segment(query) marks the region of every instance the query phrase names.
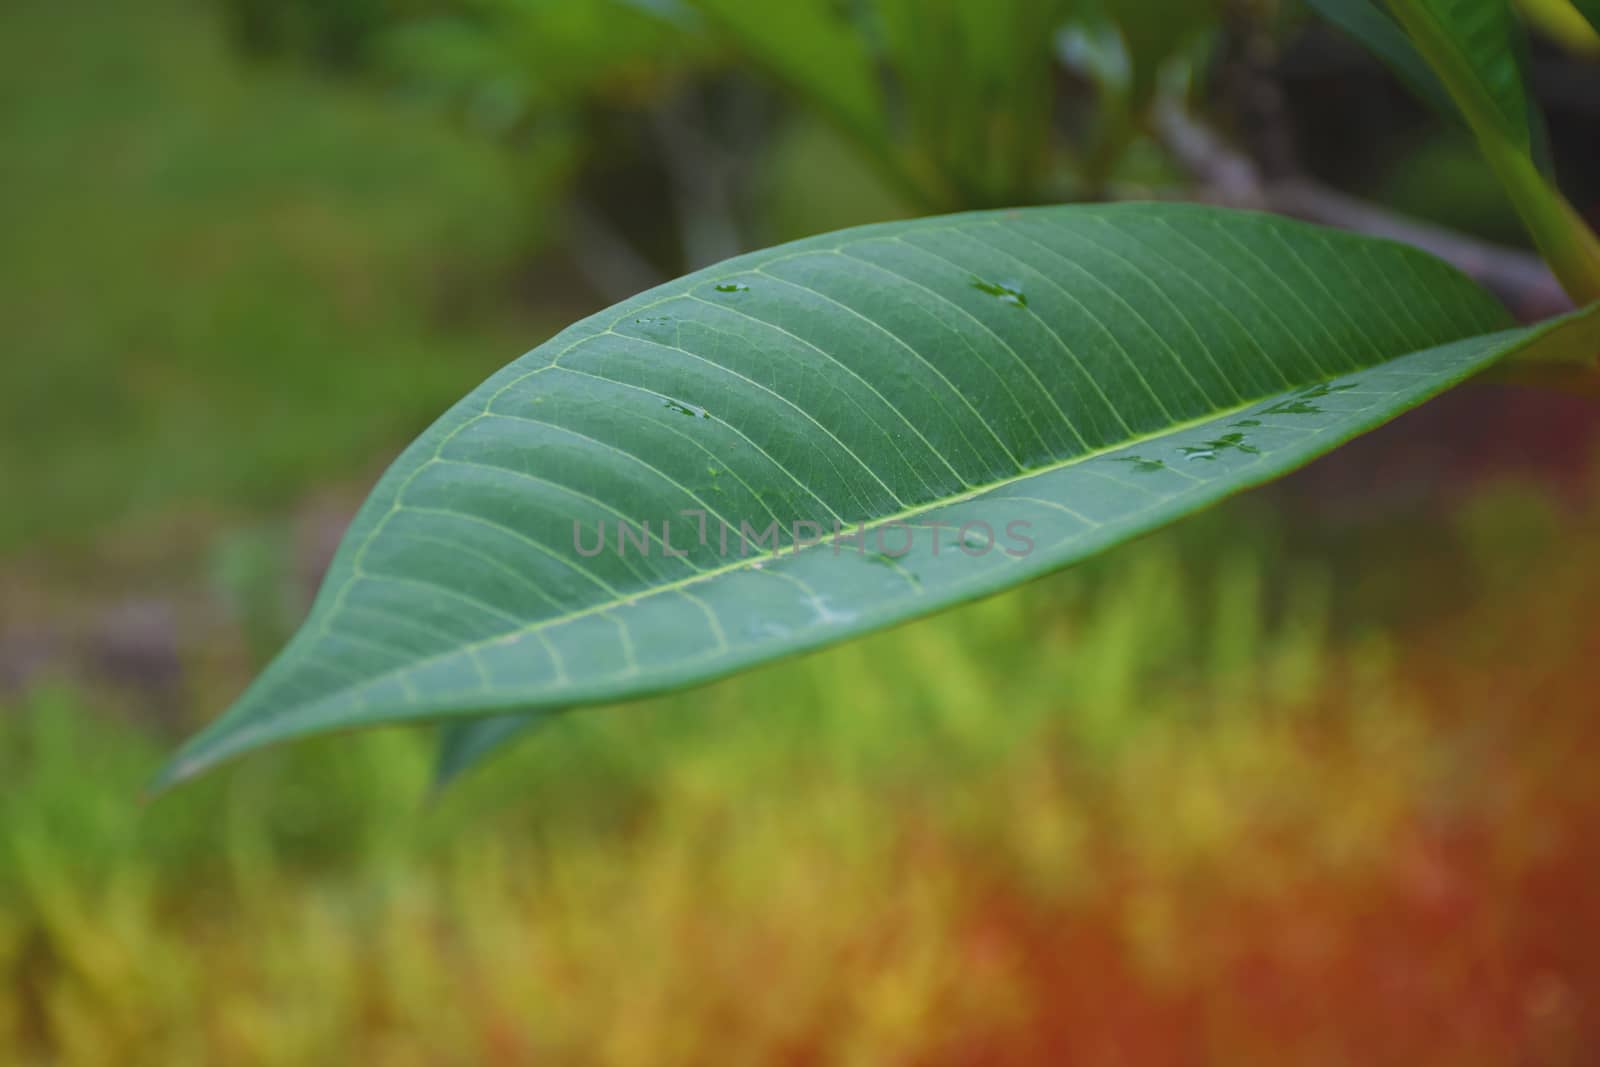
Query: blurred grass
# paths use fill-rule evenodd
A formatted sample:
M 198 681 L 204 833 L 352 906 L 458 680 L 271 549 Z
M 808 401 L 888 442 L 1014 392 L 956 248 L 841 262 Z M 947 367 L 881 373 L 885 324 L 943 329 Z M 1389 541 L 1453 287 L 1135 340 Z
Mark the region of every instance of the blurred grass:
M 1115 755 L 1162 732 L 1220 725 L 1241 698 L 1305 710 L 1323 679 L 1320 633 L 1301 624 L 1268 627 L 1259 582 L 1218 613 L 1214 578 L 1230 583 L 1253 558 L 1235 549 L 1221 573 L 1192 573 L 1192 534 L 970 609 L 694 693 L 569 716 L 417 819 L 430 754 L 424 737 L 400 733 L 344 739 L 271 754 L 141 811 L 130 802 L 160 751 L 136 729 L 112 727 L 69 691 L 40 692 L 0 737 L 0 774 L 9 782 L 0 816 L 0 912 L 13 929 L 0 965 L 36 1018 L 12 1021 L 12 1047 L 52 1050 L 70 1063 L 524 1062 L 676 1063 L 776 1061 L 812 1047 L 828 1062 L 892 1063 L 1027 1007 L 1014 979 L 969 986 L 958 913 L 976 886 L 965 867 L 1041 901 L 1089 891 L 1100 879 L 1089 854 L 1094 783 L 1115 793 Z M 1299 584 L 1274 613 L 1319 619 L 1317 584 Z M 1146 849 L 1169 834 L 1132 807 L 1122 813 Z M 439 1018 L 440 997 L 470 987 L 472 1007 Z M 739 990 L 754 972 L 764 977 L 755 1001 Z
M 13 0 L 0 7 L 0 228 L 0 309 L 8 353 L 0 363 L 0 487 L 0 552 L 91 538 L 123 518 L 200 503 L 221 511 L 278 505 L 318 481 L 362 471 L 384 450 L 400 444 L 490 370 L 526 348 L 538 335 L 511 309 L 506 267 L 520 249 L 518 182 L 503 156 L 396 103 L 344 91 L 297 72 L 239 69 L 214 23 L 213 5 L 194 0 L 157 0 L 132 6 L 109 0 Z
M 566 716 L 426 810 L 429 740 L 411 732 L 342 738 L 270 753 L 141 809 L 132 800 L 163 747 L 68 689 L 42 691 L 0 725 L 0 1045 L 0 1060 L 71 1064 L 531 1063 L 997 1063 L 1178 1060 L 1200 1048 L 1215 1062 L 1573 1063 L 1599 1033 L 1600 947 L 1581 917 L 1599 906 L 1600 793 L 1583 767 L 1594 742 L 1591 605 L 1600 579 L 1581 551 L 1600 522 L 1505 519 L 1526 488 L 1478 496 L 1439 539 L 1473 608 L 1410 628 L 1341 633 L 1332 624 L 1344 577 L 1294 560 L 1262 511 L 1226 509 L 1005 597 L 687 694 Z

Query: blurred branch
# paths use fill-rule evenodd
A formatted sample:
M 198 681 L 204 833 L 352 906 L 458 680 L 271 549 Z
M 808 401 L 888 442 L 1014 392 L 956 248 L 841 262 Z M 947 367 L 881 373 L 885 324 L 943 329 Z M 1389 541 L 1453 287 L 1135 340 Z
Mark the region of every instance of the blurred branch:
M 636 249 L 604 215 L 590 206 L 581 197 L 574 197 L 569 206 L 572 234 L 571 251 L 579 271 L 587 282 L 610 302 L 618 302 L 669 280 Z
M 1572 301 L 1538 255 L 1481 241 L 1440 227 L 1412 220 L 1302 178 L 1269 185 L 1268 198 L 1271 208 L 1283 214 L 1398 240 L 1419 247 L 1456 266 L 1498 296 L 1522 321 L 1534 321 L 1572 310 Z
M 678 218 L 684 257 L 689 268 L 696 269 L 736 255 L 745 248 L 734 210 L 734 190 L 741 173 L 741 159 L 724 150 L 708 133 L 709 122 L 703 102 L 687 96 L 651 112 L 651 125 L 662 162 L 670 177 Z M 685 113 L 691 105 L 696 105 L 694 114 Z
M 1175 101 L 1166 100 L 1153 109 L 1151 118 L 1155 137 L 1178 164 L 1199 184 L 1198 199 L 1231 207 L 1253 210 L 1269 210 L 1261 176 L 1254 162 L 1225 143 L 1212 129 L 1197 122 Z
M 1216 132 L 1196 121 L 1176 102 L 1166 101 L 1153 112 L 1154 132 L 1176 162 L 1198 182 L 1198 199 L 1227 206 L 1271 212 L 1409 243 L 1449 262 L 1490 290 L 1523 322 L 1537 321 L 1572 309 L 1572 302 L 1544 262 L 1532 253 L 1485 242 L 1442 227 L 1416 220 L 1342 193 L 1302 176 L 1265 180 L 1254 162 L 1227 144 Z

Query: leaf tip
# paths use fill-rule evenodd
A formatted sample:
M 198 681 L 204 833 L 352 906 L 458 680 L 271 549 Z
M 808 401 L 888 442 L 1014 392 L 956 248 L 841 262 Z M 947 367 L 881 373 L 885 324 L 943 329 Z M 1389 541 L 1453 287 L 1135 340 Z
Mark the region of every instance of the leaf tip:
M 179 757 L 166 762 L 146 785 L 140 795 L 140 803 L 147 805 L 159 799 L 179 786 L 203 773 L 208 765 L 202 761 Z
M 196 736 L 161 767 L 145 789 L 143 795 L 145 801 L 151 801 L 168 792 L 211 771 L 223 763 L 270 739 L 260 727 L 233 728 L 225 715 Z

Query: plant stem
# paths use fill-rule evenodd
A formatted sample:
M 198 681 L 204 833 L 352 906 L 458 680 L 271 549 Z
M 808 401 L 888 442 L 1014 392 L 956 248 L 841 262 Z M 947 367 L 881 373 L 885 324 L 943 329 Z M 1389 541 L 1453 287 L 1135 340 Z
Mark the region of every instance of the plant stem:
M 1533 162 L 1526 131 L 1506 124 L 1471 60 L 1463 54 L 1459 40 L 1440 23 L 1437 13 L 1420 0 L 1401 0 L 1390 5 L 1393 14 L 1455 101 L 1485 157 L 1545 259 L 1568 293 L 1580 305 L 1600 300 L 1600 240 Z
M 1491 135 L 1479 137 L 1480 148 L 1504 188 L 1539 250 L 1568 293 L 1580 305 L 1600 300 L 1600 240 L 1571 205 L 1535 167 L 1530 158 L 1502 138 Z

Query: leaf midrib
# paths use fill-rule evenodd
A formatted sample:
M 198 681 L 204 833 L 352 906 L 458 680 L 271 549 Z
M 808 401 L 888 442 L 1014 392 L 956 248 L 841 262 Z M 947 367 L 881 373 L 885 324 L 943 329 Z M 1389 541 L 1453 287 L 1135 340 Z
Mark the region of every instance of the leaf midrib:
M 686 287 L 687 278 L 673 284 L 673 291 L 640 303 L 626 302 L 602 329 L 579 330 L 542 365 L 512 377 L 484 401 L 480 416 L 490 414 L 495 401 L 511 388 L 544 371 L 561 368 L 560 358 L 597 336 L 612 335 L 628 341 L 660 344 L 649 339 L 619 332 L 615 328 L 629 318 L 684 297 L 699 285 L 714 284 L 751 273 L 769 274 L 768 267 L 797 258 L 821 254 L 848 255 L 847 249 L 875 238 L 874 227 L 863 227 L 852 240 L 831 244 L 802 241 L 786 253 L 775 255 L 750 254 L 724 264 L 714 273 L 708 270 Z M 1313 387 L 1364 367 L 1329 372 L 1313 359 L 1323 376 L 1213 410 L 1205 414 L 1041 465 L 878 517 L 849 523 L 838 519 L 843 528 L 894 523 L 970 500 L 1001 488 L 1083 463 L 1145 442 L 1181 432 L 1232 415 L 1273 397 Z M 454 656 L 472 654 L 495 643 L 532 634 L 542 634 L 546 629 L 612 611 L 618 607 L 711 580 L 784 555 L 782 550 L 760 554 L 559 615 L 546 617 L 497 635 L 468 642 L 342 688 L 314 702 L 319 707 L 386 680 L 407 676 L 415 671 Z M 429 464 L 425 460 L 396 487 L 389 511 L 372 526 L 352 557 L 351 570 L 322 619 L 318 637 L 332 635 L 331 624 L 343 608 L 346 592 L 363 576 L 359 570 L 366 553 L 389 517 L 405 508 L 401 498 L 412 482 Z M 973 212 L 949 217 L 938 225 L 915 227 L 915 232 L 923 234 L 957 231 L 974 217 L 995 216 L 995 212 Z M 433 458 L 475 419 L 467 418 L 436 444 Z M 1188 242 L 1187 236 L 1162 218 L 1161 224 Z M 1399 353 L 1377 362 L 1381 364 L 1411 353 Z M 903 242 L 904 230 L 889 239 Z M 810 545 L 788 551 L 795 556 Z M 1275 362 L 1272 368 L 1288 381 Z M 1082 440 L 1069 419 L 1067 426 Z M 373 575 L 371 580 L 382 581 L 382 575 Z M 1276 319 L 1276 310 L 1266 309 Z M 871 465 L 861 464 L 871 474 Z
M 671 593 L 745 569 L 758 569 L 759 565 L 830 544 L 825 540 L 787 550 L 765 551 L 731 563 L 559 615 L 547 617 L 501 633 L 462 644 L 334 691 L 313 704 L 320 708 L 358 690 L 405 675 L 452 656 L 465 655 L 494 644 L 614 610 L 662 594 Z M 873 528 L 911 519 L 941 508 L 957 505 L 999 489 L 1070 468 L 1140 444 L 1178 434 L 1235 415 L 1280 396 L 1314 388 L 1352 372 L 1344 372 L 1250 400 L 1066 458 L 882 516 L 842 524 L 842 529 Z M 324 618 L 320 635 L 329 635 L 329 624 L 344 606 L 336 601 Z M 362 577 L 381 582 L 386 576 L 353 574 L 341 587 L 341 592 Z M 1404 353 L 1382 362 L 1389 362 L 1414 353 Z

